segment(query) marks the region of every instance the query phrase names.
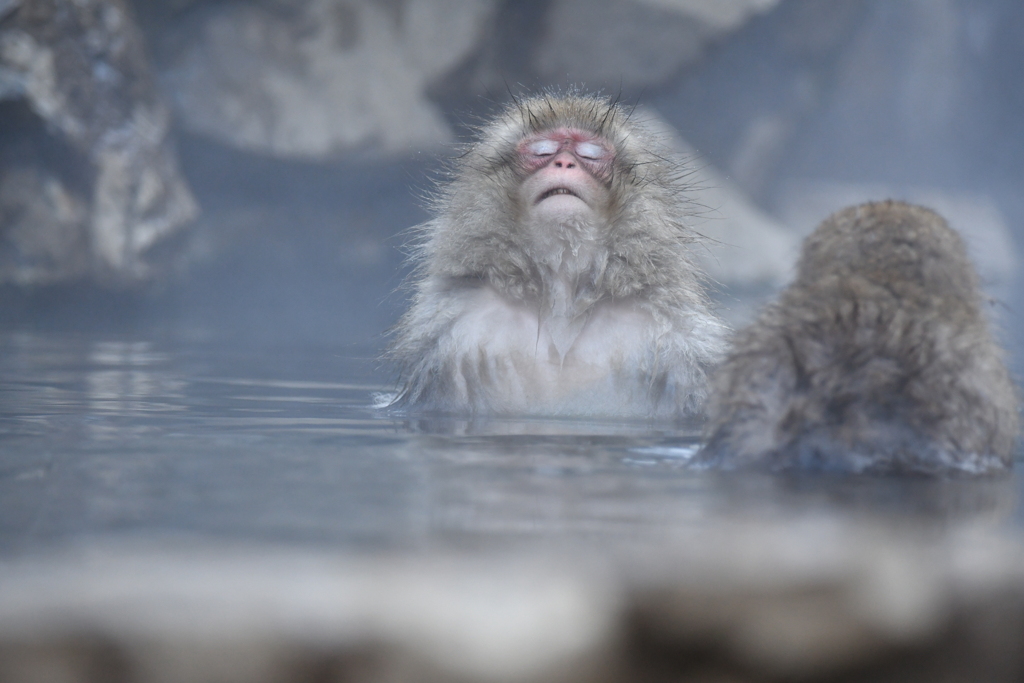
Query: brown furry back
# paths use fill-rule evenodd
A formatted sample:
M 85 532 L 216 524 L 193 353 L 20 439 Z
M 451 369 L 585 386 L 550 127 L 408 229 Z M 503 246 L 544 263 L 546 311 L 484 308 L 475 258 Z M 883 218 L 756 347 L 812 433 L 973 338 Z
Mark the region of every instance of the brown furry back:
M 708 443 L 698 457 L 700 463 L 728 467 L 752 466 L 773 469 L 804 467 L 852 471 L 983 472 L 1010 467 L 1019 427 L 1017 394 L 984 314 L 977 279 L 960 237 L 933 211 L 891 200 L 848 208 L 829 217 L 805 240 L 796 281 L 750 326 L 738 333 L 731 353 L 714 378 L 709 408 Z

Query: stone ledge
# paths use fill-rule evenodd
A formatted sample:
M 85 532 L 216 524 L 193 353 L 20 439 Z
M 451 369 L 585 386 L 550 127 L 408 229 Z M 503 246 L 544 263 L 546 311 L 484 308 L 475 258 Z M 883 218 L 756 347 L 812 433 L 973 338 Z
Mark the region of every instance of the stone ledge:
M 592 552 L 526 555 L 404 555 L 369 557 L 263 548 L 217 549 L 99 546 L 8 561 L 0 570 L 0 679 L 7 681 L 443 681 L 877 680 L 1012 681 L 1024 674 L 1024 545 L 991 531 L 954 530 L 938 537 L 874 524 L 827 522 L 789 524 L 720 523 L 698 531 L 680 532 L 659 545 Z

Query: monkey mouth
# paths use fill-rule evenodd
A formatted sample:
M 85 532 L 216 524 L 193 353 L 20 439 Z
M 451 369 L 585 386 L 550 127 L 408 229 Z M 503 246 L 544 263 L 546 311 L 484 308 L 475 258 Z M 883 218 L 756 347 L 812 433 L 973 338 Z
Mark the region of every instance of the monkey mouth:
M 539 203 L 550 197 L 558 195 L 567 195 L 582 199 L 579 194 L 565 187 L 556 187 L 546 191 L 538 198 L 536 203 Z

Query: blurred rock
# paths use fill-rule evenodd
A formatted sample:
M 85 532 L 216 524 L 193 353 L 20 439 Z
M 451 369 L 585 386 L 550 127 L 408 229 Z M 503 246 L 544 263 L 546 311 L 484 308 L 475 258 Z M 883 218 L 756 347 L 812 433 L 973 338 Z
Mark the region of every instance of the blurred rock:
M 326 159 L 348 152 L 396 154 L 435 148 L 451 140 L 451 132 L 437 107 L 425 98 L 426 87 L 467 56 L 482 35 L 482 29 L 494 12 L 495 0 L 413 0 L 397 3 L 381 3 L 368 0 L 297 0 L 284 7 L 269 0 L 263 2 L 209 3 L 196 7 L 162 37 L 161 80 L 186 128 L 246 150 L 283 157 Z
M 32 131 L 35 147 L 26 151 L 24 139 L 3 140 L 3 149 L 20 148 L 0 158 L 0 229 L 9 237 L 0 272 L 0 281 L 28 284 L 63 281 L 86 275 L 123 282 L 139 281 L 151 273 L 146 256 L 151 247 L 188 223 L 197 213 L 196 205 L 178 170 L 169 142 L 169 113 L 159 98 L 150 75 L 141 36 L 123 0 L 84 0 L 72 3 L 55 0 L 12 1 L 1 7 L 0 44 L 0 99 L 26 102 L 41 124 Z M 70 176 L 67 167 L 83 166 L 76 183 Z M 24 128 L 9 134 L 15 138 L 26 132 Z M 4 107 L 8 116 L 18 108 Z
M 322 555 L 245 552 L 234 554 L 193 552 L 184 555 L 165 552 L 95 556 L 84 567 L 62 561 L 25 563 L 9 570 L 0 582 L 0 679 L 12 682 L 51 680 L 57 671 L 72 680 L 252 683 L 279 681 L 605 681 L 604 671 L 613 660 L 614 594 L 595 579 L 544 562 L 431 559 L 356 560 Z
M 600 555 L 536 554 L 358 557 L 290 550 L 91 546 L 89 550 L 9 560 L 0 568 L 0 679 L 14 683 L 63 680 L 144 682 L 209 681 L 420 681 L 539 682 L 711 680 L 718 681 L 931 681 L 996 683 L 1018 681 L 1024 673 L 1024 548 L 1017 539 L 962 527 L 937 536 L 880 523 L 832 520 L 764 522 L 737 520 L 712 522 L 668 535 L 655 553 L 647 543 L 631 554 L 626 546 Z
M 677 131 L 656 112 L 648 108 L 638 108 L 635 115 L 641 118 L 662 137 L 671 141 L 672 146 L 682 154 L 688 166 L 689 197 L 692 210 L 687 222 L 695 231 L 708 238 L 695 249 L 696 255 L 710 277 L 718 283 L 734 289 L 769 289 L 779 287 L 788 280 L 799 249 L 799 238 L 792 231 L 757 207 L 738 186 L 713 167 L 702 155 L 678 135 Z
M 818 521 L 788 526 L 733 524 L 699 534 L 687 548 L 657 569 L 647 568 L 649 578 L 630 600 L 637 647 L 651 663 L 712 661 L 716 670 L 734 680 L 879 681 L 1012 681 L 1024 674 L 1024 656 L 1014 644 L 1024 633 L 1024 548 L 1017 542 L 989 534 L 958 530 L 938 540 L 903 530 L 886 529 L 876 525 Z
M 700 135 L 687 134 L 696 143 L 728 161 L 727 167 L 748 192 L 769 207 L 786 178 L 833 178 L 845 181 L 943 187 L 989 188 L 1020 176 L 1023 137 L 1019 132 L 1021 102 L 1015 95 L 1016 72 L 1008 65 L 1020 63 L 1024 6 L 1003 0 L 913 0 L 897 4 L 880 0 L 847 0 L 824 4 L 808 0 L 791 0 L 768 15 L 761 31 L 735 35 L 715 58 L 722 68 L 705 70 L 698 78 L 705 89 L 691 89 L 690 98 L 696 104 L 707 102 L 724 118 L 718 125 L 722 145 L 712 150 Z
M 958 176 L 959 154 L 953 154 L 964 136 L 974 137 L 969 115 L 974 95 L 972 65 L 978 50 L 972 46 L 972 32 L 986 31 L 983 5 L 997 3 L 972 3 L 979 6 L 970 12 L 964 0 L 914 0 L 896 4 L 874 0 L 867 5 L 863 20 L 837 62 L 830 95 L 811 130 L 806 132 L 802 154 L 808 161 L 825 166 L 842 166 L 847 178 L 854 171 L 862 180 L 881 177 L 890 183 L 905 178 L 926 178 L 935 183 Z
M 88 206 L 83 197 L 69 191 L 59 179 L 39 167 L 0 167 L 0 227 L 6 245 L 0 251 L 0 282 L 10 282 L 23 286 L 43 284 L 85 276 L 90 270 L 90 248 L 87 231 L 89 220 Z
M 754 14 L 729 34 L 722 37 L 695 68 L 689 69 L 673 84 L 650 94 L 652 104 L 660 109 L 671 122 L 686 132 L 687 139 L 716 161 L 716 165 L 758 203 L 766 206 L 779 178 L 788 173 L 794 157 L 809 129 L 832 95 L 835 73 L 852 39 L 862 28 L 868 0 L 835 0 L 826 4 L 810 0 L 787 0 L 763 14 Z
M 696 215 L 691 219 L 692 228 L 711 239 L 698 254 L 707 272 L 714 280 L 731 288 L 777 288 L 789 280 L 799 249 L 799 240 L 787 227 L 757 207 L 738 186 L 727 179 L 711 166 L 700 167 L 700 162 L 696 161 L 698 169 L 694 174 L 696 186 L 692 194 Z
M 688 0 L 554 0 L 546 16 L 541 42 L 534 57 L 535 67 L 543 79 L 555 83 L 585 83 L 589 88 L 641 87 L 660 83 L 675 75 L 680 68 L 698 60 L 711 42 L 736 29 L 754 14 L 771 9 L 779 0 L 729 0 L 713 3 Z

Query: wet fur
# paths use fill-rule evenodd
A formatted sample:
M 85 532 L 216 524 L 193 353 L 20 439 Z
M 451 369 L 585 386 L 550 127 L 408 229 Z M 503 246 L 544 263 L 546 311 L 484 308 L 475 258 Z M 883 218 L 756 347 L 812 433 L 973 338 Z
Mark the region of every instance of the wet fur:
M 396 327 L 389 357 L 401 370 L 400 390 L 387 402 L 393 407 L 448 413 L 685 416 L 699 413 L 706 393 L 706 374 L 719 358 L 724 328 L 709 310 L 701 275 L 687 248 L 697 237 L 686 225 L 686 171 L 661 142 L 619 106 L 589 95 L 572 93 L 519 100 L 479 132 L 479 138 L 453 166 L 450 182 L 441 187 L 431 205 L 436 218 L 419 227 L 413 304 Z M 616 156 L 610 182 L 611 205 L 603 226 L 564 226 L 555 240 L 539 240 L 525 226 L 514 192 L 524 179 L 516 161 L 515 146 L 527 135 L 564 126 L 596 132 L 615 145 Z M 603 352 L 612 359 L 590 386 L 578 377 L 560 387 L 547 367 L 544 381 L 531 381 L 529 363 L 544 363 L 545 349 L 537 347 L 533 361 L 519 344 L 507 358 L 501 345 L 462 330 L 470 316 L 478 315 L 481 296 L 510 315 L 520 315 L 537 339 L 556 305 L 562 305 L 585 326 L 580 338 L 600 365 Z M 620 322 L 646 340 L 624 355 L 601 347 L 605 327 L 614 338 Z M 558 286 L 571 290 L 556 304 Z
M 1003 360 L 1003 353 L 991 335 L 975 273 L 959 236 L 935 212 L 890 200 L 848 208 L 826 219 L 805 242 L 795 282 L 750 326 L 738 333 L 729 357 L 716 374 L 709 403 L 708 442 L 696 462 L 725 468 L 812 469 L 866 472 L 993 472 L 1010 467 L 1018 432 L 1018 397 Z

